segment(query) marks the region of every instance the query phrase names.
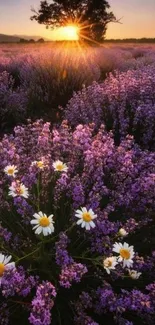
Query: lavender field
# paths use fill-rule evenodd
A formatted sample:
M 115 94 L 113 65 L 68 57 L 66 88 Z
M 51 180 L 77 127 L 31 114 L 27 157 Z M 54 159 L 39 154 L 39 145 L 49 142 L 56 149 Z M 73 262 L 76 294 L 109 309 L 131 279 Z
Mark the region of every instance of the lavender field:
M 87 47 L 47 44 L 41 45 L 0 45 L 0 213 L 1 217 L 0 230 L 0 282 L 1 288 L 0 325 L 30 324 L 38 325 L 155 325 L 155 230 L 154 214 L 155 206 L 155 45 L 121 44 L 108 44 L 98 47 Z

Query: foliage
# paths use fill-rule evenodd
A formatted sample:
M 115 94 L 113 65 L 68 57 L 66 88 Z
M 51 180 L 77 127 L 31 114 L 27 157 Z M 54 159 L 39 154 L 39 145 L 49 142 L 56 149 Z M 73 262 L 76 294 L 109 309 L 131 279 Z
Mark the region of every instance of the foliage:
M 103 0 L 55 0 L 50 3 L 46 1 L 41 1 L 40 8 L 38 12 L 33 10 L 35 14 L 31 18 L 31 20 L 36 20 L 40 24 L 44 24 L 48 27 L 50 27 L 53 29 L 56 27 L 60 27 L 68 25 L 79 25 L 80 29 L 79 36 L 84 39 L 88 39 L 93 40 L 100 42 L 102 41 L 107 29 L 107 24 L 110 22 L 116 22 L 116 19 L 113 13 L 107 10 L 111 7 L 107 1 Z

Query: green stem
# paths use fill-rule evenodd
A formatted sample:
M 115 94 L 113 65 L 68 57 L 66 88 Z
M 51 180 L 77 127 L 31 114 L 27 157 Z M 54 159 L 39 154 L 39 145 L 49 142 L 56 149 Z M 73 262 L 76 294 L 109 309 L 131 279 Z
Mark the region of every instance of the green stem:
M 43 241 L 39 243 L 39 247 L 37 247 L 37 249 L 26 255 L 22 257 L 17 259 L 16 263 L 18 263 L 23 260 L 31 256 L 37 252 L 38 251 L 39 251 L 42 245 L 47 243 L 51 242 L 59 236 L 59 234 L 57 235 L 56 236 L 51 238 L 51 239 L 47 241 Z M 64 232 L 66 233 L 68 232 L 74 227 L 75 223 L 73 223 L 71 227 L 70 227 Z
M 93 258 L 89 258 L 78 256 L 73 256 L 73 258 L 85 260 L 89 260 L 93 262 L 95 260 Z
M 72 230 L 72 229 L 75 225 L 75 223 L 74 223 L 64 232 L 67 233 L 71 230 Z
M 39 246 L 37 249 L 30 253 L 20 258 L 15 262 L 18 263 L 23 260 L 34 254 L 41 249 L 40 248 Z M 41 246 L 42 242 L 41 244 L 38 245 Z
M 40 173 L 38 176 L 37 189 L 37 206 L 39 212 L 40 210 Z
M 73 258 L 78 259 L 91 261 L 92 263 L 97 265 L 102 266 L 102 263 L 101 263 L 96 260 L 92 258 L 77 256 L 73 256 Z
M 2 251 L 3 250 L 7 253 L 11 255 L 15 258 L 18 258 L 18 256 L 17 256 L 13 253 L 11 252 L 7 249 L 2 246 L 0 247 Z
M 9 300 L 9 301 L 15 303 L 23 305 L 27 305 L 27 306 L 32 304 L 28 302 L 25 302 L 21 301 L 10 299 Z
M 33 201 L 29 199 L 29 203 L 33 204 L 31 205 L 33 206 L 34 205 L 38 210 L 38 204 Z M 39 213 L 40 208 L 38 211 Z

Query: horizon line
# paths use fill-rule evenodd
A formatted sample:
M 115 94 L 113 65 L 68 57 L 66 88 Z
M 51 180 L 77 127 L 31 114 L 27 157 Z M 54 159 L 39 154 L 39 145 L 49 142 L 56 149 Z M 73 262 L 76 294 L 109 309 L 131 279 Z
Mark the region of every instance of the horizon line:
M 45 36 L 32 34 L 8 34 L 1 32 L 0 31 L 0 35 L 8 36 L 12 37 L 16 37 L 20 38 L 21 35 L 21 37 L 23 36 L 28 37 L 32 37 L 46 39 L 46 40 L 55 42 L 56 41 L 64 41 L 65 39 L 60 40 L 62 39 L 54 40 L 56 39 L 51 39 Z M 138 38 L 134 37 L 130 36 L 132 37 L 122 38 L 106 38 L 102 41 L 111 40 L 128 40 L 132 39 L 136 40 L 149 39 L 151 40 L 155 39 L 155 37 L 142 37 Z M 69 41 L 73 41 L 78 42 L 78 40 L 70 40 Z M 69 40 L 67 40 L 65 40 L 67 41 Z

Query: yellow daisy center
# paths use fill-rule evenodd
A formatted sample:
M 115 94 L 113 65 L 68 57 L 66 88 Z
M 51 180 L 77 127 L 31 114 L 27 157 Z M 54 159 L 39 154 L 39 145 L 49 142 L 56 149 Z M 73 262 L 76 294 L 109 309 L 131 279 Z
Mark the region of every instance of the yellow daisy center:
M 18 188 L 16 188 L 16 192 L 19 196 L 20 195 L 24 194 L 24 190 L 20 187 Z
M 14 169 L 13 168 L 9 168 L 8 170 L 8 174 L 11 175 L 13 175 L 14 171 Z
M 48 227 L 50 225 L 50 221 L 49 221 L 48 217 L 42 217 L 39 221 L 40 226 L 44 227 Z
M 85 222 L 89 222 L 93 219 L 92 218 L 89 212 L 85 212 L 84 214 L 83 212 L 83 219 Z
M 120 251 L 120 256 L 124 259 L 129 259 L 130 257 L 130 251 L 127 249 L 122 248 Z
M 5 270 L 5 265 L 2 263 L 0 263 L 0 277 L 2 277 Z
M 58 171 L 62 171 L 64 167 L 64 165 L 62 164 L 58 164 L 56 167 L 56 168 Z
M 43 168 L 44 167 L 44 163 L 42 161 L 38 161 L 37 164 L 38 169 L 39 168 Z
M 106 263 L 107 268 L 108 267 L 111 267 L 112 265 L 112 261 L 108 260 Z

